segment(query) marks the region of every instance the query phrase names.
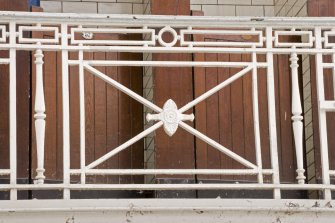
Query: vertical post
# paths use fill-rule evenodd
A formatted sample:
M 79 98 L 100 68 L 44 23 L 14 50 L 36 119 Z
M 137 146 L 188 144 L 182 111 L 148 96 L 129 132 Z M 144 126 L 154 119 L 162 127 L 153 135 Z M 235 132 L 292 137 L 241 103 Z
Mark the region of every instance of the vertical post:
M 252 55 L 253 70 L 252 71 L 252 87 L 253 107 L 253 114 L 254 124 L 255 144 L 256 159 L 258 170 L 259 168 L 258 177 L 258 183 L 263 183 L 262 164 L 262 160 L 261 147 L 260 138 L 259 117 L 258 96 L 258 88 L 257 67 L 257 56 L 255 52 L 253 52 Z M 253 49 L 255 49 L 256 48 L 254 44 Z M 255 29 L 251 30 L 254 31 Z
M 334 91 L 333 93 L 335 98 L 335 66 L 333 66 L 332 69 L 333 86 L 333 91 Z M 332 63 L 335 64 L 335 54 L 334 52 L 332 55 Z M 330 30 L 333 32 L 335 32 L 335 29 Z M 332 47 L 332 48 L 334 51 L 335 52 L 335 47 Z
M 305 184 L 305 179 L 304 172 L 305 172 L 303 164 L 303 123 L 302 108 L 300 94 L 298 75 L 298 68 L 299 66 L 298 61 L 299 59 L 296 52 L 292 52 L 290 58 L 290 63 L 292 84 L 291 88 L 292 96 L 292 103 L 291 107 L 292 111 L 292 123 L 294 138 L 296 154 L 297 166 L 297 175 L 296 179 L 297 179 L 299 184 Z M 293 46 L 292 49 L 296 49 Z
M 14 187 L 16 185 L 17 177 L 17 131 L 16 108 L 16 50 L 14 46 L 16 42 L 16 25 L 14 22 L 10 22 L 9 27 L 10 34 L 9 41 L 11 47 L 9 51 L 10 66 L 9 69 L 10 73 L 9 84 L 9 102 L 10 100 L 9 108 L 9 112 L 10 118 L 9 123 L 9 127 L 10 159 L 10 185 Z M 10 189 L 10 200 L 17 200 L 17 189 Z
M 267 64 L 268 64 L 267 71 L 267 84 L 268 106 L 269 132 L 270 145 L 271 161 L 271 166 L 273 170 L 272 180 L 274 185 L 278 185 L 280 183 L 279 176 L 278 152 L 277 143 L 276 123 L 275 104 L 275 96 L 274 79 L 273 56 L 273 52 L 267 52 L 266 56 Z M 271 51 L 273 42 L 272 27 L 266 27 L 266 48 Z M 280 199 L 281 195 L 280 189 L 274 189 L 274 199 Z
M 324 79 L 322 63 L 322 53 L 317 53 L 315 57 L 316 71 L 316 79 L 318 102 L 318 110 L 319 126 L 320 148 L 321 158 L 322 176 L 323 184 L 327 186 L 331 185 L 330 184 L 329 165 L 328 147 L 327 132 L 326 111 L 320 108 L 320 103 L 325 100 L 324 89 Z M 315 49 L 322 49 L 321 31 L 321 27 L 315 27 Z M 330 189 L 324 189 L 324 199 L 331 200 L 331 193 Z
M 68 51 L 66 48 L 68 44 L 68 38 L 67 31 L 68 27 L 67 24 L 63 23 L 61 25 L 61 34 L 62 56 L 62 91 L 63 113 L 63 183 L 65 187 L 69 186 L 70 182 L 70 172 L 69 174 L 70 166 L 70 128 L 69 121 L 70 123 L 69 116 L 69 88 L 68 55 Z M 63 193 L 63 199 L 70 199 L 70 191 L 68 188 L 64 188 Z
M 83 57 L 83 50 L 79 50 L 79 56 L 78 54 L 79 64 L 79 84 L 80 104 L 80 158 L 81 178 L 81 184 L 85 184 L 86 179 L 85 168 L 85 99 L 84 78 Z M 84 46 L 80 42 L 79 46 Z M 83 26 L 79 26 L 80 29 Z
M 37 184 L 43 184 L 45 179 L 44 172 L 45 172 L 44 165 L 44 154 L 45 132 L 45 117 L 46 119 L 45 110 L 45 100 L 44 96 L 43 77 L 43 54 L 41 49 L 37 49 L 34 55 L 35 56 L 36 72 L 36 81 L 35 104 L 35 116 L 34 114 L 35 122 L 36 141 L 37 153 L 37 168 L 36 170 L 37 174 L 35 182 Z M 40 45 L 40 43 L 37 44 Z

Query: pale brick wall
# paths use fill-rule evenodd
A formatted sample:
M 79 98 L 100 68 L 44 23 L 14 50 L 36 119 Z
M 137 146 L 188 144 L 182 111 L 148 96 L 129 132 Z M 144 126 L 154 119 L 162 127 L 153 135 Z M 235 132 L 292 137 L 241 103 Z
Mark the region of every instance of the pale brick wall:
M 66 12 L 89 13 L 99 13 L 122 14 L 144 14 L 146 9 L 148 10 L 148 0 L 41 0 L 41 7 L 43 7 L 46 12 Z M 274 0 L 191 0 L 191 10 L 202 10 L 206 16 L 274 16 Z
M 41 0 L 41 6 L 45 12 L 53 12 L 76 13 L 89 13 L 110 14 L 144 14 L 144 8 L 146 0 Z
M 300 17 L 307 16 L 307 0 L 275 0 L 274 11 L 275 16 L 289 16 L 294 17 L 298 16 Z
M 274 16 L 274 0 L 191 0 L 191 10 L 200 10 L 204 12 L 205 16 Z

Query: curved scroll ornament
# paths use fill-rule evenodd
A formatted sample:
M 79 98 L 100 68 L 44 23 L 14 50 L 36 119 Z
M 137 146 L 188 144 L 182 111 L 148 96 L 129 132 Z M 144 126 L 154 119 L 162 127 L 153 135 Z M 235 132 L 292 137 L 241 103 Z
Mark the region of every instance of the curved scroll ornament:
M 163 126 L 165 131 L 167 135 L 172 136 L 177 130 L 179 122 L 184 121 L 188 121 L 186 120 L 193 121 L 194 119 L 194 115 L 192 114 L 189 115 L 180 113 L 175 102 L 173 100 L 169 99 L 170 100 L 166 101 L 163 107 L 163 111 L 161 113 L 157 114 L 148 114 L 146 118 L 147 118 L 147 121 L 155 120 L 156 121 L 161 121 L 165 124 Z

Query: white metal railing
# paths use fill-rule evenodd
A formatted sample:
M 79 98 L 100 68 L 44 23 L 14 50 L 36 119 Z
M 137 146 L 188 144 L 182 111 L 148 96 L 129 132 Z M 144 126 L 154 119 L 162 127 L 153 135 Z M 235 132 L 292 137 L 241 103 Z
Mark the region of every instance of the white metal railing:
M 9 58 L 0 58 L 0 64 L 9 64 L 10 70 L 10 169 L 0 169 L 0 175 L 10 175 L 10 183 L 0 185 L 0 190 L 10 191 L 12 201 L 17 199 L 17 190 L 34 190 L 59 189 L 64 191 L 64 199 L 69 199 L 71 190 L 93 190 L 97 189 L 108 190 L 161 190 L 224 189 L 273 190 L 275 199 L 281 198 L 281 190 L 323 190 L 325 199 L 331 199 L 331 191 L 335 189 L 335 185 L 330 185 L 330 175 L 335 176 L 335 170 L 329 170 L 328 150 L 326 126 L 326 112 L 335 110 L 335 101 L 325 101 L 322 76 L 324 67 L 335 68 L 335 63 L 323 63 L 322 55 L 331 55 L 335 58 L 335 44 L 328 39 L 335 34 L 335 18 L 229 18 L 150 16 L 53 14 L 13 12 L 0 12 L 0 50 L 9 50 Z M 91 73 L 154 111 L 156 113 L 147 115 L 147 120 L 157 122 L 134 137 L 91 163 L 85 162 L 85 136 L 84 71 Z M 97 166 L 161 127 L 171 136 L 181 128 L 243 165 L 246 169 L 96 169 Z M 252 72 L 252 89 L 256 163 L 253 163 L 220 144 L 186 123 L 194 119 L 194 114 L 184 114 L 188 110 L 235 81 L 250 71 Z M 170 98 L 162 109 L 97 69 L 98 66 L 209 67 L 238 67 L 242 70 L 180 108 Z M 17 184 L 16 125 L 16 50 L 32 51 L 36 67 L 35 122 L 37 149 L 37 174 L 35 184 Z M 46 115 L 43 82 L 43 54 L 48 51 L 61 51 L 62 66 L 63 150 L 63 182 L 59 184 L 44 184 L 44 146 Z M 323 184 L 305 184 L 303 156 L 303 120 L 298 77 L 298 54 L 315 55 L 319 109 L 322 168 Z M 279 177 L 275 106 L 274 77 L 273 58 L 275 54 L 290 54 L 292 81 L 292 122 L 296 152 L 297 168 L 297 184 L 282 184 Z M 146 174 L 189 175 L 199 174 L 242 175 L 258 175 L 258 182 L 246 184 L 91 184 L 85 182 L 86 175 L 146 175 Z M 82 53 L 95 51 L 115 52 L 166 53 L 229 53 L 250 54 L 252 58 L 251 62 L 212 62 L 168 61 L 139 61 L 85 60 Z M 69 66 L 79 66 L 80 118 L 80 169 L 70 169 L 69 84 Z M 271 160 L 271 168 L 263 169 L 260 139 L 257 76 L 257 68 L 266 69 L 268 102 L 269 132 Z M 247 35 L 255 37 L 258 41 L 231 42 L 227 41 L 209 42 L 199 42 L 186 40 L 185 36 L 194 34 L 237 35 Z M 150 36 L 142 40 L 94 40 L 94 33 L 136 33 Z M 23 32 L 53 32 L 54 38 L 42 38 L 24 37 Z M 280 41 L 280 36 L 307 36 L 307 41 L 295 42 Z M 70 175 L 81 175 L 80 184 L 71 184 Z M 170 33 L 173 37 L 171 42 L 166 42 L 162 37 L 164 33 Z M 79 52 L 79 59 L 69 59 L 69 52 Z M 271 176 L 272 183 L 263 183 L 263 175 Z M 266 62 L 257 61 L 257 54 L 266 55 Z M 82 34 L 84 39 L 76 39 L 76 33 Z

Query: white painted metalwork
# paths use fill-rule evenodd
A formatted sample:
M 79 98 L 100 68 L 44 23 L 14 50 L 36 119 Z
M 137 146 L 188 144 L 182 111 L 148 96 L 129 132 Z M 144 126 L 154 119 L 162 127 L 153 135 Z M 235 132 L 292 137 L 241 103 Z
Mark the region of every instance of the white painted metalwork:
M 45 176 L 44 175 L 45 170 L 44 167 L 44 152 L 45 130 L 45 117 L 46 119 L 45 110 L 45 105 L 43 81 L 43 58 L 44 56 L 41 49 L 37 49 L 34 55 L 36 59 L 35 61 L 36 67 L 36 82 L 35 105 L 35 116 L 34 114 L 35 122 L 36 137 L 37 157 L 37 168 L 36 170 L 37 174 L 35 183 L 40 184 L 44 183 Z M 42 44 L 39 41 L 38 44 Z
M 281 190 L 324 190 L 324 200 L 331 201 L 331 191 L 335 191 L 335 185 L 330 185 L 330 176 L 335 176 L 335 170 L 329 169 L 326 117 L 326 112 L 335 111 L 335 102 L 324 100 L 323 68 L 335 68 L 334 62 L 324 64 L 322 55 L 335 55 L 334 45 L 328 39 L 334 35 L 335 18 L 232 18 L 149 16 L 93 15 L 28 13 L 20 12 L 0 12 L 0 50 L 9 51 L 9 58 L 0 58 L 0 64 L 9 64 L 10 70 L 10 169 L 0 169 L 0 175 L 10 175 L 10 183 L 0 185 L 0 190 L 11 192 L 10 200 L 17 199 L 17 190 L 63 190 L 63 199 L 70 199 L 71 190 L 214 190 L 222 189 L 229 190 L 272 190 L 274 199 L 281 199 Z M 152 110 L 153 114 L 148 114 L 147 119 L 156 122 L 152 126 L 90 163 L 85 161 L 85 116 L 84 71 L 102 80 Z M 193 135 L 245 167 L 238 169 L 97 169 L 99 165 L 161 127 L 171 136 L 181 128 Z M 194 115 L 184 113 L 250 72 L 252 76 L 252 105 L 255 142 L 255 153 L 256 163 L 252 162 L 185 123 L 194 119 Z M 168 100 L 162 109 L 160 107 L 98 70 L 99 66 L 203 67 L 214 67 L 237 68 L 238 72 L 216 86 L 179 108 L 172 99 Z M 37 151 L 37 169 L 36 184 L 17 184 L 16 167 L 17 158 L 16 151 L 16 75 L 16 54 L 18 50 L 34 52 L 36 71 L 36 92 L 35 115 Z M 43 83 L 43 53 L 50 51 L 61 51 L 62 67 L 63 166 L 63 181 L 58 184 L 44 183 L 44 141 L 46 118 Z M 322 176 L 323 184 L 309 184 L 304 181 L 302 108 L 299 89 L 299 55 L 316 55 L 317 83 L 320 129 Z M 297 170 L 297 183 L 287 184 L 280 181 L 277 142 L 274 73 L 273 56 L 281 54 L 290 55 L 292 86 L 292 125 L 296 150 Z M 90 175 L 155 175 L 153 174 L 174 175 L 257 175 L 257 182 L 247 184 L 239 183 L 150 184 L 88 184 L 85 179 Z M 142 61 L 88 60 L 84 59 L 84 52 L 111 52 L 172 53 L 226 53 L 250 55 L 251 60 L 242 62 L 178 61 Z M 70 153 L 69 70 L 69 66 L 78 66 L 79 72 L 80 140 L 80 168 L 76 169 L 70 168 Z M 269 137 L 269 147 L 271 164 L 270 168 L 263 168 L 260 128 L 259 123 L 259 105 L 258 85 L 259 69 L 266 70 Z M 202 35 L 209 34 L 219 36 L 247 36 L 244 41 L 234 42 L 222 40 L 215 42 L 195 42 L 185 37 L 189 35 Z M 113 34 L 141 34 L 149 37 L 142 40 L 95 39 L 96 34 L 102 33 Z M 24 32 L 51 32 L 53 38 L 39 38 L 25 37 Z M 287 36 L 308 36 L 307 41 L 285 42 L 279 39 Z M 80 175 L 80 183 L 70 182 L 71 175 Z M 78 59 L 69 59 L 69 52 L 78 52 Z M 171 42 L 166 42 L 163 37 L 166 32 L 172 35 Z M 266 61 L 259 62 L 257 55 L 266 55 Z M 270 182 L 264 182 L 264 176 L 269 176 Z
M 297 177 L 298 183 L 303 184 L 305 179 L 304 173 L 305 171 L 303 165 L 303 124 L 302 122 L 303 118 L 301 114 L 302 114 L 302 108 L 300 96 L 298 73 L 298 59 L 299 59 L 296 53 L 292 53 L 290 59 L 291 63 L 290 68 L 291 66 L 292 84 L 292 111 L 293 117 L 292 115 L 294 139 L 296 151 L 297 165 L 297 172 L 298 176 Z
M 177 131 L 178 125 L 179 125 L 181 121 L 193 121 L 194 119 L 194 114 L 188 115 L 180 113 L 178 109 L 177 110 L 177 106 L 173 100 L 169 99 L 164 105 L 163 110 L 161 113 L 157 114 L 147 114 L 147 121 L 153 121 L 151 120 L 158 121 L 162 121 L 164 125 L 164 129 L 166 133 L 170 136 L 171 136 Z

